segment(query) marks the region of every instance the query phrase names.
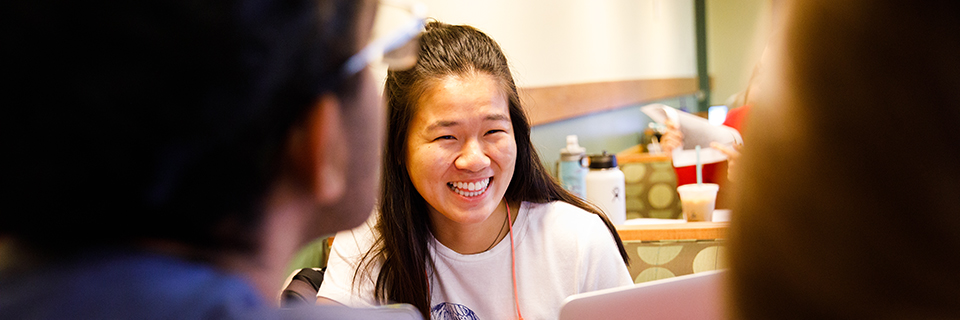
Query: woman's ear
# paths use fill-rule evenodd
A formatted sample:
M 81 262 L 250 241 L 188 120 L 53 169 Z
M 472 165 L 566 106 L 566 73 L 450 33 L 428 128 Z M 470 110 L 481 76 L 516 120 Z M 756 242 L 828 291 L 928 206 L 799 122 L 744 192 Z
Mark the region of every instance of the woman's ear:
M 302 184 L 313 197 L 321 204 L 330 204 L 339 200 L 345 194 L 348 156 L 347 141 L 343 135 L 343 126 L 341 109 L 342 105 L 340 99 L 332 93 L 326 93 L 320 96 L 312 108 L 307 114 L 302 125 L 291 132 L 288 154 L 292 157 L 293 164 L 296 168 L 293 172 L 301 177 L 291 177 L 303 182 Z

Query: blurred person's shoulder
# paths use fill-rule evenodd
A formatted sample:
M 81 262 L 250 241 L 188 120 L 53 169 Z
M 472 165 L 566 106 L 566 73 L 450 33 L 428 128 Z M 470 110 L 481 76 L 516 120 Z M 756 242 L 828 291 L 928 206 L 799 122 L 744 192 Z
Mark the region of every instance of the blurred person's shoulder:
M 194 318 L 231 319 L 274 319 L 280 315 L 265 302 L 249 283 L 239 277 L 223 272 L 205 264 L 163 255 L 131 251 L 99 251 L 86 254 L 81 258 L 52 263 L 14 275 L 0 275 L 0 310 L 4 310 L 0 319 L 46 319 L 69 318 L 127 319 Z

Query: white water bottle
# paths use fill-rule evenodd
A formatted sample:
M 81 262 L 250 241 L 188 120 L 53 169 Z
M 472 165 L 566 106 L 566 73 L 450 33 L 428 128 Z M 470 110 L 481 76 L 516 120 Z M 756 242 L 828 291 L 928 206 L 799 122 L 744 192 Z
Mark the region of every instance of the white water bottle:
M 625 223 L 626 217 L 625 194 L 625 177 L 623 173 L 619 168 L 617 164 L 616 156 L 608 154 L 604 151 L 602 155 L 591 155 L 589 166 L 590 169 L 586 177 L 586 199 L 601 208 L 614 225 L 621 225 Z

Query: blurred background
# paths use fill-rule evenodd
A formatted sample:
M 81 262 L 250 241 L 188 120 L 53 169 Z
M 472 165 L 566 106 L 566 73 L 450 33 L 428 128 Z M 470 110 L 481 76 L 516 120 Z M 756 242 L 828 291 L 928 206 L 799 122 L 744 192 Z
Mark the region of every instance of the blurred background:
M 641 143 L 642 135 L 651 120 L 638 109 L 642 104 L 659 103 L 705 116 L 709 106 L 732 104 L 735 96 L 746 89 L 752 72 L 773 29 L 777 5 L 775 0 L 500 0 L 478 1 L 456 0 L 422 0 L 428 10 L 428 17 L 450 24 L 468 24 L 478 28 L 499 42 L 509 61 L 525 107 L 533 123 L 533 140 L 546 167 L 554 170 L 567 134 L 577 135 L 588 154 L 615 153 Z M 396 10 L 382 5 L 377 30 L 388 30 L 405 17 Z

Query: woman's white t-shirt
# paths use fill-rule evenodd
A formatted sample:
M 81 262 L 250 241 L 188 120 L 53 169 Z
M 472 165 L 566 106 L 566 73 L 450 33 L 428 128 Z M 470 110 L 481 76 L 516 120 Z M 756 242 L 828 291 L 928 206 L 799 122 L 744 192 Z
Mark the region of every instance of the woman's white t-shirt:
M 567 203 L 557 201 L 543 204 L 522 202 L 513 230 L 516 255 L 517 287 L 520 311 L 525 319 L 557 319 L 562 301 L 567 297 L 574 294 L 634 284 L 609 230 L 598 216 Z M 489 251 L 466 255 L 455 252 L 432 238 L 429 246 L 437 268 L 436 273 L 430 275 L 431 313 L 433 319 L 515 319 L 517 315 L 511 267 L 511 243 L 508 236 Z M 324 276 L 318 295 L 353 307 L 367 307 L 379 305 L 374 296 L 375 277 L 379 274 L 379 264 L 368 270 L 354 281 L 356 267 L 375 240 L 374 217 L 356 229 L 339 232 L 335 237 Z

